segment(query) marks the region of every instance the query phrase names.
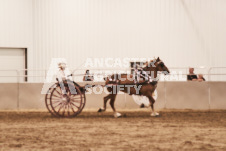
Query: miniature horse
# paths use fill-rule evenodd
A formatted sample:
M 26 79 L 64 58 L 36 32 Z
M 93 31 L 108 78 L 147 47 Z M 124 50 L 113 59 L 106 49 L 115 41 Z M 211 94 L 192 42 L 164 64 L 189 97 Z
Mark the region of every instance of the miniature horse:
M 160 115 L 158 113 L 154 111 L 154 105 L 155 101 L 152 95 L 155 90 L 157 86 L 157 73 L 158 71 L 162 72 L 166 75 L 170 73 L 168 69 L 158 56 L 158 58 L 153 60 L 152 60 L 144 67 L 141 69 L 147 73 L 148 80 L 141 80 L 137 84 L 133 74 L 110 75 L 112 76 L 106 78 L 106 82 L 105 83 L 110 94 L 105 97 L 104 98 L 104 106 L 98 110 L 98 112 L 102 112 L 106 110 L 106 104 L 109 99 L 110 99 L 110 103 L 111 107 L 112 108 L 114 113 L 114 117 L 120 117 L 121 115 L 120 113 L 116 112 L 116 110 L 114 106 L 115 99 L 118 91 L 121 91 L 129 94 L 130 95 L 134 94 L 138 95 L 142 95 L 148 97 L 152 111 L 151 116 L 156 116 Z M 118 86 L 124 86 L 120 88 Z

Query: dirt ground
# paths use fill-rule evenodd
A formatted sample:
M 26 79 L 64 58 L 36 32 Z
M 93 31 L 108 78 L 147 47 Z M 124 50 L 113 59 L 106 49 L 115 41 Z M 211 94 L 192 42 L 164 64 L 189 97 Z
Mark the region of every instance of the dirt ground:
M 150 113 L 145 110 L 140 110 L 136 111 L 122 111 L 123 117 L 117 119 L 113 118 L 112 112 L 98 113 L 96 112 L 84 111 L 77 117 L 69 119 L 52 117 L 49 113 L 45 112 L 5 111 L 0 111 L 0 150 L 54 150 L 58 151 L 65 150 L 146 150 L 204 150 L 202 151 L 211 150 L 226 150 L 226 111 L 171 111 L 163 110 L 160 117 L 150 117 Z

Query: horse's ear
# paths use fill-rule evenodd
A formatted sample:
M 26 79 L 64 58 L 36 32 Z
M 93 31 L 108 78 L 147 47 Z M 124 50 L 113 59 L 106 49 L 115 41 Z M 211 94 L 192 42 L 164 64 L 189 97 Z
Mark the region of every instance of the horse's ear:
M 157 61 L 160 61 L 160 58 L 158 56 Z

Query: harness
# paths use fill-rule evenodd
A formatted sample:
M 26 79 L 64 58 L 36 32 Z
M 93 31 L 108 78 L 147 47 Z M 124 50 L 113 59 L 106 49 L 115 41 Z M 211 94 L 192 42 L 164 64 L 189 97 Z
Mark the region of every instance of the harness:
M 134 84 L 127 84 L 130 85 L 142 85 L 147 84 L 156 85 L 158 82 L 158 80 L 151 79 L 153 78 L 147 74 L 145 70 L 137 65 L 136 65 L 134 69 L 133 78 Z M 118 74 L 115 74 L 113 79 L 111 78 L 109 78 L 109 83 L 112 84 L 117 84 L 115 85 L 119 84 L 119 80 L 120 81 L 118 77 Z M 158 61 L 157 64 L 158 65 L 164 66 L 164 63 L 162 61 Z M 148 64 L 148 66 L 153 65 L 153 62 L 156 62 L 156 60 L 153 61 Z M 145 80 L 141 82 L 140 82 L 140 78 L 142 78 Z
M 157 84 L 157 81 L 154 80 L 150 77 L 152 76 L 149 76 L 142 68 L 139 70 L 135 70 L 134 75 L 134 81 L 135 85 L 150 84 L 154 85 Z M 145 80 L 142 82 L 140 82 L 140 78 L 142 78 Z
M 133 78 L 134 84 L 127 84 L 130 85 L 138 85 L 136 86 L 140 85 L 149 84 L 156 85 L 158 81 L 153 80 L 145 71 L 141 69 L 142 70 L 138 69 L 140 70 L 135 70 L 135 72 L 133 74 Z M 114 78 L 109 77 L 109 84 L 111 84 L 118 85 L 120 80 L 119 81 L 119 76 L 118 74 L 114 74 L 113 76 Z M 140 78 L 142 78 L 145 80 L 141 82 L 140 82 Z

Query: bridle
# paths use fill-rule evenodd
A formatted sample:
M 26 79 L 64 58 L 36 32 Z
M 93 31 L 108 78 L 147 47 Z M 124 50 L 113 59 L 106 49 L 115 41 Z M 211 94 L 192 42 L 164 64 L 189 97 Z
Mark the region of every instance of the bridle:
M 157 66 L 160 65 L 162 67 L 164 67 L 164 62 L 163 61 L 159 61 L 158 63 L 157 61 Z

